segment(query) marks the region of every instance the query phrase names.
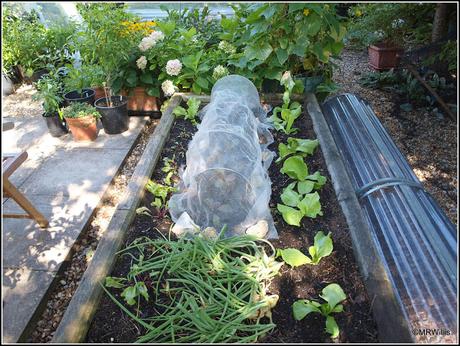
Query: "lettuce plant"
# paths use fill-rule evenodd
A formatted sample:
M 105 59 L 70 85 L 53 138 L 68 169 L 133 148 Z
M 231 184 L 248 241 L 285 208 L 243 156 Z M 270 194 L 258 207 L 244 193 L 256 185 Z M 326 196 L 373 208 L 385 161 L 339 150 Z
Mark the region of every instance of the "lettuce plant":
M 187 120 L 189 120 L 195 125 L 197 124 L 196 117 L 196 116 L 198 112 L 201 101 L 196 98 L 192 97 L 188 99 L 187 103 L 188 109 L 186 109 L 180 106 L 178 106 L 173 110 L 173 114 L 177 116 L 178 117 L 182 117 Z
M 305 216 L 314 218 L 318 215 L 323 216 L 321 209 L 320 198 L 318 193 L 313 191 L 321 188 L 326 183 L 326 177 L 322 176 L 318 171 L 313 174 L 309 174 L 308 167 L 301 156 L 295 155 L 286 159 L 280 172 L 298 181 L 289 184 L 284 190 L 280 197 L 283 203 L 277 205 L 278 211 L 282 214 L 283 218 L 289 225 L 300 226 L 301 219 Z
M 305 157 L 305 156 L 313 154 L 319 143 L 319 141 L 317 140 L 304 139 L 289 137 L 287 140 L 287 144 L 281 143 L 279 144 L 278 149 L 279 153 L 279 157 L 275 162 L 280 162 L 292 154 L 296 154 Z
M 310 257 L 307 256 L 300 251 L 294 248 L 282 249 L 277 249 L 277 257 L 282 257 L 283 261 L 287 263 L 289 266 L 294 267 L 300 266 L 305 264 L 309 264 L 316 265 L 320 262 L 321 258 L 329 256 L 333 250 L 333 244 L 330 231 L 327 236 L 320 230 L 314 237 L 314 245 L 309 247 L 309 251 Z
M 322 291 L 322 295 L 319 296 L 326 302 L 322 304 L 313 300 L 298 300 L 292 305 L 294 317 L 297 321 L 301 320 L 311 313 L 319 313 L 326 318 L 326 326 L 325 330 L 330 334 L 332 338 L 337 338 L 339 334 L 339 328 L 335 319 L 331 314 L 341 312 L 343 311 L 343 305 L 339 303 L 346 299 L 346 296 L 342 289 L 338 284 L 333 283 L 326 286 Z

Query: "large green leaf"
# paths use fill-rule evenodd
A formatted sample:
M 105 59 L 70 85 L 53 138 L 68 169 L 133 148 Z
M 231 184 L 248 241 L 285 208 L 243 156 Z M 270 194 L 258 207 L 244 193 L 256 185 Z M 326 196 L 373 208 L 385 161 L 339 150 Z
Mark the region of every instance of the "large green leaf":
M 251 24 L 255 22 L 260 19 L 261 14 L 267 9 L 269 5 L 268 4 L 264 4 L 257 8 L 246 17 L 246 24 Z
M 160 97 L 160 90 L 158 86 L 153 86 L 155 87 L 151 87 L 147 88 L 147 93 L 149 96 Z
M 302 139 L 294 138 L 290 137 L 289 139 L 288 137 L 288 144 L 297 151 L 303 152 L 311 155 L 318 146 L 319 145 L 319 141 L 318 140 Z
M 320 198 L 318 192 L 313 192 L 315 193 L 310 193 L 305 195 L 305 196 L 302 200 L 298 205 L 298 207 L 305 216 L 312 218 L 316 218 L 317 214 L 318 215 L 322 216 L 323 214 L 321 210 Z
M 321 258 L 328 256 L 332 253 L 333 249 L 333 244 L 330 231 L 327 236 L 320 230 L 314 237 L 314 245 L 309 247 L 309 253 L 311 257 L 313 264 L 318 264 Z
M 289 184 L 283 191 L 283 192 L 280 197 L 281 197 L 282 202 L 286 205 L 293 207 L 296 207 L 299 202 L 300 202 L 301 198 L 301 197 L 297 192 L 293 190 L 295 186 L 296 182 Z
M 282 257 L 285 262 L 290 266 L 293 267 L 297 267 L 302 265 L 311 263 L 311 262 L 310 258 L 297 249 L 293 248 L 289 248 L 287 249 L 278 249 L 277 251 L 277 255 Z
M 239 24 L 239 21 L 236 19 L 226 18 L 222 18 L 221 21 L 221 25 L 223 29 L 228 31 L 230 32 L 234 32 L 237 28 Z
M 152 75 L 152 74 L 148 73 L 143 73 L 140 77 L 141 82 L 145 83 L 146 84 L 153 84 L 154 82 Z
M 322 21 L 321 17 L 317 14 L 316 13 L 312 13 L 306 18 L 305 22 L 306 21 L 305 25 L 301 28 L 302 33 L 307 36 L 313 36 L 317 34 L 320 31 L 321 27 Z
M 284 64 L 286 61 L 288 57 L 288 53 L 287 50 L 281 48 L 277 48 L 275 52 L 277 57 L 280 64 Z
M 309 314 L 313 312 L 317 312 L 320 313 L 320 311 L 317 305 L 320 305 L 317 303 L 312 301 L 306 300 L 298 300 L 292 305 L 294 317 L 297 321 L 301 320 L 307 316 Z
M 301 156 L 296 155 L 288 158 L 284 162 L 283 166 L 280 171 L 281 173 L 285 174 L 294 179 L 301 181 L 305 180 L 308 175 L 308 168 L 306 164 Z
M 320 188 L 326 183 L 327 179 L 324 175 L 323 177 L 318 171 L 313 174 L 306 177 L 307 180 L 315 181 L 314 186 L 315 189 L 319 189 Z
M 203 53 L 202 51 L 198 51 L 196 54 L 188 55 L 184 57 L 183 57 L 182 61 L 184 65 L 185 66 L 193 70 L 194 71 L 196 71 L 198 67 L 198 64 L 200 60 Z
M 184 32 L 183 33 L 182 35 L 188 40 L 190 40 L 195 34 L 196 36 L 197 31 L 195 27 L 193 27 L 188 30 Z
M 201 77 L 198 77 L 195 82 L 203 89 L 207 89 L 208 87 L 208 82 L 205 78 Z
M 326 317 L 326 326 L 325 330 L 330 334 L 331 334 L 331 338 L 337 338 L 339 335 L 339 328 L 333 316 L 330 315 Z
M 299 193 L 303 195 L 304 195 L 313 191 L 314 187 L 314 183 L 310 181 L 306 180 L 304 181 L 302 181 L 298 182 L 298 186 L 297 188 Z
M 322 293 L 320 297 L 327 301 L 329 305 L 331 310 L 335 308 L 336 305 L 346 299 L 346 295 L 342 289 L 338 284 L 333 283 L 323 288 Z
M 300 210 L 281 204 L 277 204 L 277 210 L 281 213 L 283 218 L 287 224 L 294 226 L 300 226 L 300 222 L 303 216 L 302 212 Z
M 157 24 L 161 31 L 167 36 L 171 35 L 174 32 L 176 25 L 174 21 L 169 21 L 167 22 L 157 22 Z
M 137 73 L 136 71 L 131 69 L 127 71 L 126 80 L 128 87 L 136 87 L 137 85 Z
M 304 3 L 290 3 L 289 5 L 289 9 L 288 11 L 289 13 L 300 10 L 304 8 L 306 4 Z
M 249 61 L 256 59 L 262 61 L 262 62 L 266 60 L 270 55 L 272 53 L 273 49 L 269 43 L 268 42 L 264 42 L 264 43 L 256 45 L 248 45 L 245 49 L 245 55 Z

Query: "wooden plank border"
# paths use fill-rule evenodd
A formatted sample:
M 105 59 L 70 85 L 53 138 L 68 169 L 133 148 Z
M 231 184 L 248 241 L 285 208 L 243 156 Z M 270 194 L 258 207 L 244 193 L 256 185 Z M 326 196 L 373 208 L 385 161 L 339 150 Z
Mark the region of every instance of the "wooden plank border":
M 124 197 L 117 207 L 110 222 L 97 247 L 94 255 L 80 282 L 76 291 L 66 310 L 62 319 L 50 343 L 76 343 L 83 342 L 102 295 L 102 284 L 105 277 L 110 274 L 116 259 L 115 254 L 120 248 L 127 232 L 136 214 L 135 211 L 143 195 L 145 185 L 151 176 L 161 154 L 164 145 L 174 122 L 173 110 L 182 100 L 182 95 L 174 95 L 171 99 L 143 153 L 128 184 Z

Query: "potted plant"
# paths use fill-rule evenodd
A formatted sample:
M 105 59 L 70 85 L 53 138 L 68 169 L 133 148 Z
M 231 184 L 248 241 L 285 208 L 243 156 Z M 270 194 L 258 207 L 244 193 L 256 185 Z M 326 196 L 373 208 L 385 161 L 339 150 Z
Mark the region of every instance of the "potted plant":
M 352 17 L 352 21 L 349 30 L 355 33 L 360 33 L 360 40 L 368 46 L 369 65 L 377 70 L 387 70 L 398 66 L 404 50 L 402 47 L 408 30 L 407 23 L 403 18 L 404 14 L 399 4 L 361 4 L 351 8 L 349 10 Z
M 128 105 L 128 98 L 125 96 L 111 96 L 109 88 L 105 88 L 106 97 L 101 98 L 96 100 L 95 106 L 101 116 L 101 121 L 105 131 L 108 134 L 118 134 L 128 130 L 129 126 Z
M 93 141 L 97 138 L 98 132 L 97 125 L 97 121 L 100 117 L 100 114 L 95 107 L 90 105 L 86 103 L 76 102 L 72 102 L 69 106 L 65 107 L 62 111 L 63 115 L 66 120 L 73 137 L 77 141 L 86 141 L 88 140 Z
M 64 80 L 65 89 L 68 93 L 64 94 L 64 99 L 66 102 L 66 106 L 73 102 L 86 103 L 93 105 L 95 100 L 95 91 L 89 88 L 90 81 L 88 79 L 87 75 L 84 74 L 81 68 L 77 68 L 71 65 L 70 65 L 66 76 Z
M 159 89 L 160 85 L 158 80 L 156 71 L 153 71 L 147 68 L 147 58 L 137 51 L 136 54 L 132 54 L 122 67 L 120 67 L 120 71 L 112 84 L 113 91 L 118 92 L 122 95 L 128 97 L 128 110 L 131 114 L 136 113 L 150 113 L 159 111 L 158 99 L 160 95 Z
M 50 75 L 47 75 L 38 80 L 35 84 L 35 88 L 37 89 L 37 93 L 33 95 L 33 100 L 42 100 L 43 102 L 44 113 L 42 115 L 45 120 L 51 136 L 55 137 L 59 137 L 68 133 L 67 127 L 60 108 L 62 104 L 63 99 L 60 92 L 61 86 L 58 80 Z

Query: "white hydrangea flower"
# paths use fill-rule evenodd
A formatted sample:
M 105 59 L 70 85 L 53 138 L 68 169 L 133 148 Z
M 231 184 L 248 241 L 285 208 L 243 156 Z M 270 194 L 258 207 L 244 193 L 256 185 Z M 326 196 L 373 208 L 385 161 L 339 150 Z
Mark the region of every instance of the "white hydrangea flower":
M 172 81 L 170 80 L 166 80 L 162 83 L 161 87 L 166 97 L 172 96 L 175 92 L 175 87 Z
M 137 67 L 142 70 L 144 70 L 146 68 L 147 64 L 147 60 L 145 56 L 141 56 L 140 58 L 136 60 Z
M 149 36 L 150 37 L 155 41 L 155 45 L 158 41 L 162 41 L 163 40 L 165 36 L 164 35 L 161 31 L 156 31 L 152 32 Z
M 221 65 L 219 65 L 215 67 L 213 71 L 213 75 L 212 75 L 215 80 L 219 79 L 224 76 L 228 75 L 228 73 L 229 73 L 227 68 Z
M 144 52 L 151 48 L 155 45 L 156 42 L 149 36 L 147 36 L 142 39 L 138 47 L 143 52 Z
M 143 38 L 140 43 L 138 47 L 143 52 L 151 48 L 156 45 L 157 42 L 163 40 L 164 38 L 164 34 L 160 31 L 155 31 L 150 34 L 150 35 Z
M 233 54 L 236 52 L 236 48 L 233 45 L 226 41 L 220 41 L 218 48 L 228 54 Z
M 167 74 L 171 76 L 178 76 L 182 68 L 182 64 L 181 63 L 178 59 L 173 59 L 175 60 L 169 60 L 166 65 L 166 70 Z

